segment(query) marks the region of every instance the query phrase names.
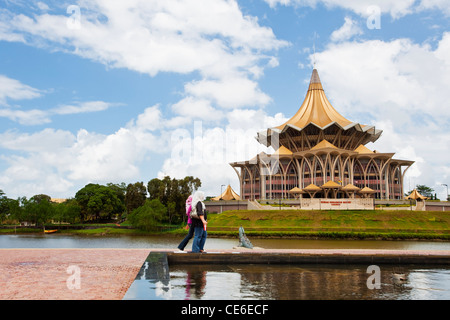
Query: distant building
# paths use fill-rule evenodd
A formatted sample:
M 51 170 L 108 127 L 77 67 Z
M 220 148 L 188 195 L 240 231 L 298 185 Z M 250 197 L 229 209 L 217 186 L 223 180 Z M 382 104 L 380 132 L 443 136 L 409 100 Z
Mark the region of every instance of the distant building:
M 63 203 L 67 201 L 67 199 L 55 198 L 51 198 L 51 202 L 56 203 Z
M 373 126 L 364 125 L 350 121 L 337 112 L 328 100 L 323 89 L 317 70 L 314 68 L 306 96 L 302 105 L 295 115 L 284 124 L 258 133 L 257 140 L 266 147 L 271 146 L 277 151 L 270 155 L 262 152 L 250 160 L 230 163 L 238 175 L 240 184 L 240 195 L 242 199 L 256 200 L 261 199 L 282 199 L 293 198 L 300 194 L 303 198 L 355 198 L 372 197 L 384 199 L 403 199 L 403 180 L 406 171 L 415 161 L 393 159 L 394 153 L 384 153 L 368 149 L 365 145 L 378 139 L 382 132 Z

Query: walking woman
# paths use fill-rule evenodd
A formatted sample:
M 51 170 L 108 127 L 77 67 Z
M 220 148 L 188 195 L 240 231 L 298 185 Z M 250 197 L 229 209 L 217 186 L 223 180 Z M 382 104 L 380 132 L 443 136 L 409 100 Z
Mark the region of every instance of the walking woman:
M 192 225 L 194 228 L 194 234 L 195 232 L 194 240 L 192 246 L 192 252 L 195 253 L 203 252 L 207 236 L 206 228 L 207 222 L 207 217 L 205 207 L 203 201 L 205 198 L 203 191 L 198 191 L 194 193 L 192 201 L 192 210 L 196 210 L 196 215 L 193 215 L 192 216 Z M 199 216 L 196 219 L 195 216 Z
M 192 201 L 193 197 L 190 195 L 186 201 L 186 208 L 187 222 L 187 226 L 189 229 L 188 233 L 186 236 L 179 245 L 178 248 L 179 250 L 183 251 L 185 247 L 194 234 L 194 228 L 192 225 L 192 221 L 190 213 L 191 213 L 192 207 Z

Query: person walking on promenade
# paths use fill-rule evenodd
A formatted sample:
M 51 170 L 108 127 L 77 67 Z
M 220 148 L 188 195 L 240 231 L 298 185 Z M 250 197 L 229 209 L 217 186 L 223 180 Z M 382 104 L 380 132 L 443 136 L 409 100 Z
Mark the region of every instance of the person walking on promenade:
M 195 232 L 194 240 L 192 246 L 192 252 L 194 253 L 203 252 L 207 236 L 206 228 L 207 222 L 207 216 L 204 203 L 202 202 L 205 198 L 203 191 L 198 191 L 194 193 L 192 203 L 192 208 L 193 212 L 191 213 L 192 217 L 192 225 L 194 228 L 194 234 Z
M 186 202 L 186 207 L 187 223 L 188 233 L 178 246 L 179 250 L 183 251 L 186 246 L 191 238 L 194 236 L 194 228 L 192 225 L 192 221 L 190 213 L 191 213 L 192 207 L 192 200 L 193 198 L 191 194 L 187 199 Z

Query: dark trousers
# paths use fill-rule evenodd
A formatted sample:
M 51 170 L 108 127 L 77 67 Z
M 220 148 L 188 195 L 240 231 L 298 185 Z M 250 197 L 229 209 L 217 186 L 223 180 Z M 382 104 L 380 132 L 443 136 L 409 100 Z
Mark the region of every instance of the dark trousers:
M 192 252 L 196 253 L 200 252 L 204 252 L 203 251 L 207 236 L 207 233 L 203 226 L 196 226 L 194 230 L 195 234 L 194 239 L 192 246 Z
M 191 223 L 188 233 L 186 236 L 179 245 L 178 248 L 179 249 L 183 251 L 186 246 L 191 238 L 193 237 L 194 233 L 194 228 Z

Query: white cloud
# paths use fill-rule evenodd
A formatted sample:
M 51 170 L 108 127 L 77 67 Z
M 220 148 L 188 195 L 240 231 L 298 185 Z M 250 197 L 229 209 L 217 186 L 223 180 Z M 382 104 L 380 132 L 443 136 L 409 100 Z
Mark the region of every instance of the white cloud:
M 66 52 L 104 64 L 110 68 L 124 68 L 153 76 L 163 72 L 170 72 L 194 75 L 198 80 L 187 80 L 180 101 L 172 104 L 171 108 L 175 116 L 164 118 L 159 105 L 149 107 L 124 127 L 109 135 L 102 135 L 80 129 L 75 136 L 68 132 L 44 131 L 31 135 L 8 132 L 7 138 L 12 142 L 1 145 L 4 149 L 21 154 L 20 158 L 15 155 L 4 155 L 1 159 L 9 165 L 0 179 L 0 183 L 12 188 L 14 184 L 37 185 L 26 192 L 37 189 L 52 177 L 60 177 L 58 194 L 68 194 L 87 181 L 110 182 L 114 180 L 132 180 L 138 178 L 141 170 L 139 164 L 155 154 L 170 153 L 171 128 L 182 126 L 190 129 L 193 120 L 201 120 L 209 124 L 227 119 L 229 111 L 238 108 L 262 108 L 272 99 L 260 89 L 256 79 L 262 76 L 265 68 L 278 66 L 278 60 L 273 55 L 278 49 L 287 46 L 288 42 L 277 39 L 270 28 L 261 25 L 256 17 L 243 14 L 235 0 L 182 0 L 178 1 L 110 0 L 81 1 L 75 2 L 81 7 L 80 28 L 70 28 L 68 13 L 52 14 L 54 9 L 40 6 L 45 12 L 35 11 L 33 16 L 14 13 L 5 9 L 1 12 L 0 39 L 11 41 L 21 41 L 33 46 Z M 40 123 L 51 121 L 51 116 L 57 114 L 64 115 L 105 110 L 113 105 L 107 102 L 95 101 L 62 105 L 41 113 Z M 222 128 L 208 128 L 204 132 L 208 139 L 207 150 L 217 150 L 217 144 Z M 33 141 L 41 140 L 48 145 L 53 141 L 56 147 L 50 150 L 32 147 Z M 39 166 L 31 167 L 29 174 L 18 174 L 26 167 L 38 159 Z M 20 116 L 16 114 L 3 114 L 18 122 Z M 209 161 L 216 162 L 217 152 L 209 155 Z M 24 189 L 17 193 L 24 196 Z M 253 142 L 254 131 L 249 138 Z M 193 170 L 194 164 L 187 169 Z
M 99 134 L 82 129 L 75 135 L 65 130 L 46 129 L 32 134 L 10 131 L 0 134 L 0 147 L 6 151 L 0 158 L 8 166 L 0 175 L 0 184 L 5 192 L 19 196 L 31 196 L 40 192 L 56 197 L 67 197 L 74 196 L 77 190 L 89 182 L 103 183 L 114 182 L 133 181 L 140 178 L 140 163 L 144 160 L 148 161 L 149 155 L 168 152 L 169 136 L 158 123 L 166 121 L 161 116 L 158 106 L 148 108 L 133 121 L 124 128 L 120 128 L 114 133 L 107 135 Z M 30 189 L 23 189 L 26 185 Z
M 26 133 L 20 133 L 16 131 L 10 131 L 0 134 L 0 147 L 11 150 L 16 150 L 28 152 L 48 152 L 52 150 L 59 150 L 68 147 L 74 143 L 75 137 L 69 132 L 62 130 L 56 130 L 48 128 L 38 132 L 30 134 Z
M 44 91 L 34 88 L 19 81 L 0 74 L 0 117 L 4 117 L 21 124 L 29 126 L 46 124 L 51 122 L 51 116 L 56 115 L 65 115 L 104 111 L 111 107 L 121 105 L 116 103 L 109 103 L 102 101 L 94 101 L 80 102 L 70 105 L 62 105 L 56 108 L 43 110 L 39 109 L 25 109 L 19 106 L 10 106 L 9 100 L 15 100 L 19 101 L 24 100 L 30 100 L 39 98 L 43 96 Z
M 380 0 L 376 1 L 370 0 L 264 0 L 273 8 L 278 5 L 291 6 L 307 6 L 315 8 L 317 5 L 322 4 L 328 8 L 332 9 L 337 7 L 350 10 L 359 15 L 366 17 L 370 15 L 370 10 L 368 13 L 368 8 L 375 5 L 380 8 L 381 12 L 389 14 L 394 18 L 398 18 L 412 13 L 418 10 L 422 10 L 426 8 L 448 9 L 448 0 L 423 0 L 419 6 L 415 0 L 405 0 L 401 1 L 395 0 Z
M 202 182 L 202 189 L 209 195 L 218 195 L 221 184 L 231 184 L 233 188 L 239 192 L 239 187 L 236 173 L 229 163 L 231 162 L 249 160 L 262 151 L 269 153 L 273 152 L 273 148 L 266 148 L 256 141 L 255 137 L 257 132 L 281 123 L 287 120 L 282 114 L 271 116 L 261 109 L 237 109 L 227 112 L 226 117 L 228 124 L 223 128 L 205 128 L 203 122 L 197 122 L 194 126 L 192 132 L 185 129 L 174 132 L 171 148 L 173 153 L 170 158 L 166 159 L 159 173 L 159 178 L 167 175 L 178 178 L 188 175 L 192 175 L 200 178 Z
M 34 99 L 40 97 L 43 93 L 37 89 L 22 83 L 19 81 L 0 74 L 0 105 L 6 105 L 9 99 L 13 100 L 17 100 Z
M 367 147 L 383 152 L 396 152 L 395 157 L 416 161 L 406 174 L 416 184 L 425 184 L 433 187 L 439 192 L 436 185 L 449 178 L 450 166 L 448 162 L 450 146 L 450 134 L 446 129 L 450 123 L 447 104 L 450 98 L 450 93 L 447 89 L 450 85 L 450 33 L 444 33 L 435 50 L 429 44 L 418 44 L 409 39 L 398 39 L 390 41 L 371 40 L 373 41 L 347 42 L 330 44 L 323 52 L 316 53 L 317 67 L 327 96 L 335 108 L 348 119 L 365 124 L 374 124 L 379 129 L 383 130 L 383 134 L 375 144 Z
M 289 44 L 277 39 L 270 28 L 259 25 L 257 18 L 243 14 L 236 1 L 213 0 L 147 1 L 140 0 L 128 1 L 95 0 L 97 1 L 79 1 L 82 12 L 80 19 L 80 29 L 67 28 L 68 15 L 38 14 L 32 17 L 22 15 L 4 14 L 5 32 L 11 35 L 26 37 L 28 44 L 42 47 L 49 46 L 106 64 L 110 67 L 125 68 L 154 76 L 161 72 L 191 73 L 198 72 L 202 77 L 201 81 L 188 83 L 185 87 L 190 91 L 196 91 L 199 98 L 206 98 L 227 108 L 266 104 L 269 99 L 250 78 L 261 76 L 263 68 L 276 66 L 277 60 L 272 56 L 261 53 L 273 51 Z M 230 92 L 237 87 L 243 88 L 239 91 Z
M 33 18 L 21 14 L 8 19 L 11 32 L 39 37 L 53 45 L 58 44 L 67 50 L 71 46 L 76 48 L 72 53 L 116 67 L 123 67 L 152 75 L 162 72 L 188 73 L 194 71 L 210 74 L 219 64 L 232 70 L 247 69 L 255 64 L 259 58 L 257 52 L 251 53 L 247 50 L 272 50 L 285 46 L 286 42 L 277 40 L 270 28 L 259 26 L 256 18 L 243 15 L 235 1 L 210 0 L 156 1 L 83 1 L 79 4 L 85 14 L 81 15 L 81 28 L 73 31 L 66 26 L 68 17 L 64 15 L 37 15 Z M 100 15 L 104 20 L 97 20 Z
M 418 5 L 418 10 L 438 10 L 444 13 L 448 16 L 450 15 L 450 8 L 448 0 L 421 0 L 419 6 Z
M 398 118 L 400 122 L 407 117 L 412 117 L 428 115 L 433 117 L 438 123 L 447 118 L 447 111 L 443 107 L 448 99 L 445 88 L 450 86 L 449 65 L 450 47 L 450 33 L 445 33 L 436 50 L 432 50 L 430 46 L 417 44 L 408 39 L 399 39 L 388 42 L 377 40 L 361 42 L 348 42 L 329 45 L 325 51 L 316 54 L 317 63 L 321 79 L 325 83 L 329 96 L 333 98 L 337 105 L 345 111 L 352 112 L 357 104 L 369 106 L 363 111 L 372 113 L 376 117 L 384 117 L 383 111 L 391 113 L 395 110 L 392 106 L 397 106 L 399 111 Z
M 210 100 L 216 103 L 223 108 L 241 108 L 246 106 L 255 107 L 259 107 L 267 105 L 271 101 L 270 97 L 259 89 L 257 82 L 241 77 L 234 77 L 232 78 L 226 78 L 219 80 L 204 80 L 191 82 L 185 85 L 186 92 L 197 97 Z
M 345 17 L 345 22 L 343 26 L 337 30 L 336 30 L 332 33 L 330 37 L 331 41 L 335 42 L 344 41 L 348 40 L 353 37 L 353 36 L 362 34 L 362 30 L 359 26 L 358 23 L 349 17 Z
M 63 105 L 58 107 L 51 110 L 51 113 L 62 115 L 68 115 L 73 114 L 86 113 L 104 111 L 114 105 L 103 101 L 90 101 L 88 102 L 81 102 L 74 105 Z
M 50 10 L 49 6 L 45 3 L 41 2 L 37 2 L 36 5 L 40 10 L 44 11 L 48 11 Z
M 44 124 L 52 122 L 51 121 L 46 111 L 38 110 L 39 109 L 25 110 L 27 111 L 22 110 L 7 108 L 3 108 L 5 109 L 0 109 L 0 117 L 4 117 L 8 118 L 13 121 L 15 121 L 23 125 L 37 125 Z
M 190 123 L 191 119 L 200 119 L 204 121 L 218 121 L 223 118 L 223 111 L 218 110 L 211 106 L 211 101 L 206 99 L 196 98 L 189 96 L 172 105 L 172 110 L 177 114 L 181 115 L 184 120 L 184 124 Z
M 66 105 L 55 108 L 54 109 L 44 110 L 37 109 L 23 110 L 19 108 L 0 108 L 0 117 L 8 118 L 11 120 L 27 126 L 40 125 L 46 124 L 52 122 L 51 117 L 56 114 L 59 115 L 69 115 L 73 114 L 95 112 L 104 111 L 113 106 L 120 105 L 118 104 L 114 104 L 101 101 L 94 101 L 90 102 L 82 102 L 75 105 Z

